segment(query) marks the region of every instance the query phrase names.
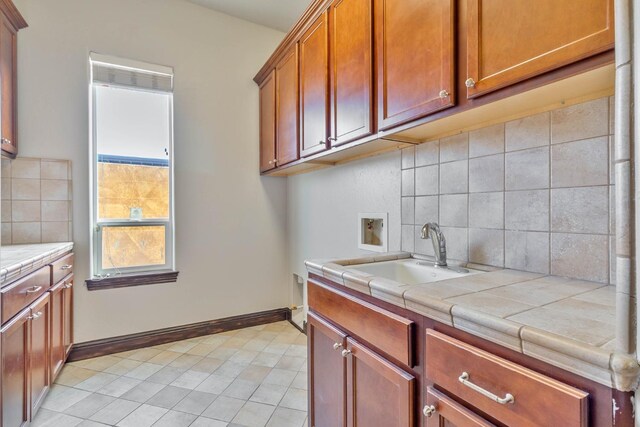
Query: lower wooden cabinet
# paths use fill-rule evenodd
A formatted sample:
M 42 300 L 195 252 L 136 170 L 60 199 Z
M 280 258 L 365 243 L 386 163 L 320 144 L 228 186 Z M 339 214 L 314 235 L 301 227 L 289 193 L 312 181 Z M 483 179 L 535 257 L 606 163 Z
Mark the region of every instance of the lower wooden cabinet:
M 72 333 L 73 284 L 73 276 L 70 277 L 58 283 L 50 290 L 51 300 L 51 349 L 50 356 L 51 376 L 52 380 L 58 375 L 71 349 L 73 340 Z
M 347 348 L 343 353 L 347 359 L 347 426 L 352 427 L 380 426 L 391 427 L 406 427 L 414 425 L 414 400 L 415 378 L 378 354 L 351 338 L 347 338 Z
M 429 386 L 426 393 L 426 404 L 423 409 L 423 413 L 426 418 L 426 427 L 439 427 L 443 426 L 452 427 L 494 427 L 494 425 L 442 393 Z
M 31 306 L 30 321 L 29 348 L 30 403 L 30 413 L 35 414 L 43 401 L 49 389 L 51 383 L 49 358 L 50 342 L 50 296 L 47 293 Z
M 27 424 L 29 419 L 29 398 L 28 394 L 29 366 L 29 322 L 31 315 L 31 308 L 26 308 L 4 325 L 0 331 L 1 338 L 2 384 L 2 427 L 19 427 Z
M 317 427 L 353 427 L 362 426 L 408 427 L 414 425 L 415 378 L 369 348 L 350 337 L 344 332 L 310 312 L 308 317 L 310 408 L 310 425 Z

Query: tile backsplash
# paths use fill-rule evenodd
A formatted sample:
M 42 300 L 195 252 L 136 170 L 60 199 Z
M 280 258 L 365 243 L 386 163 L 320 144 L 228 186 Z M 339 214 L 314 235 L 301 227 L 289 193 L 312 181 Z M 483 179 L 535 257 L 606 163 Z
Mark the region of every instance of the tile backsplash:
M 72 240 L 71 194 L 71 161 L 33 158 L 19 158 L 14 160 L 2 159 L 1 170 L 2 175 L 1 204 L 1 241 L 3 245 L 15 244 L 63 242 Z
M 420 238 L 421 226 L 428 222 L 438 222 L 447 240 L 448 257 L 455 260 L 608 283 L 613 283 L 615 263 L 610 260 L 614 250 L 614 184 L 612 166 L 612 98 L 607 97 L 427 142 L 402 151 L 402 250 L 433 256 L 432 242 Z

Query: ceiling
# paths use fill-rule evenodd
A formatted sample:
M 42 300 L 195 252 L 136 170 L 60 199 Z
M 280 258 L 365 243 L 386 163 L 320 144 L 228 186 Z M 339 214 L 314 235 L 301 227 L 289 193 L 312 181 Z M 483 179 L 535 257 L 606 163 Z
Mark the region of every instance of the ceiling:
M 192 2 L 223 13 L 284 32 L 288 32 L 310 3 L 310 0 L 187 0 Z

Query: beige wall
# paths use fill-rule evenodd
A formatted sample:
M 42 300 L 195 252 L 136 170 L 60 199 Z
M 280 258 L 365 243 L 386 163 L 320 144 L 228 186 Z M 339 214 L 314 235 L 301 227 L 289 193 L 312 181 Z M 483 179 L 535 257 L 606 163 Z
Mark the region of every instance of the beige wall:
M 258 163 L 258 92 L 252 78 L 284 34 L 232 18 L 181 0 L 15 0 L 30 26 L 19 34 L 19 132 L 21 156 L 67 159 L 73 161 L 73 231 L 77 254 L 76 335 L 79 342 L 286 306 L 289 302 L 285 231 L 286 223 L 286 181 L 274 178 L 260 178 L 256 172 Z M 178 283 L 102 291 L 88 292 L 82 284 L 89 274 L 88 56 L 91 51 L 172 66 L 175 70 L 176 264 L 181 273 Z

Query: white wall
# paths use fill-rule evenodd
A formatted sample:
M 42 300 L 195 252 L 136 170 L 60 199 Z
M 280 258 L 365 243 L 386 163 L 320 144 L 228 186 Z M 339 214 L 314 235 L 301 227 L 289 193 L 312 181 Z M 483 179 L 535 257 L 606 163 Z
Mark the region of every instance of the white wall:
M 69 159 L 73 162 L 73 211 L 76 270 L 75 340 L 79 342 L 286 306 L 289 302 L 286 229 L 286 179 L 260 178 L 258 174 L 258 91 L 252 78 L 283 37 L 282 33 L 220 14 L 182 0 L 15 0 L 30 26 L 19 33 L 19 140 L 21 156 Z M 177 267 L 180 271 L 179 283 L 90 292 L 83 285 L 89 273 L 88 96 L 88 56 L 90 51 L 172 66 L 175 70 L 175 146 Z
M 400 150 L 346 164 L 288 178 L 288 222 L 290 265 L 291 271 L 306 278 L 305 259 L 351 256 L 366 252 L 357 249 L 358 233 L 358 213 L 389 212 L 389 251 L 400 250 L 400 188 L 401 184 L 400 163 Z

